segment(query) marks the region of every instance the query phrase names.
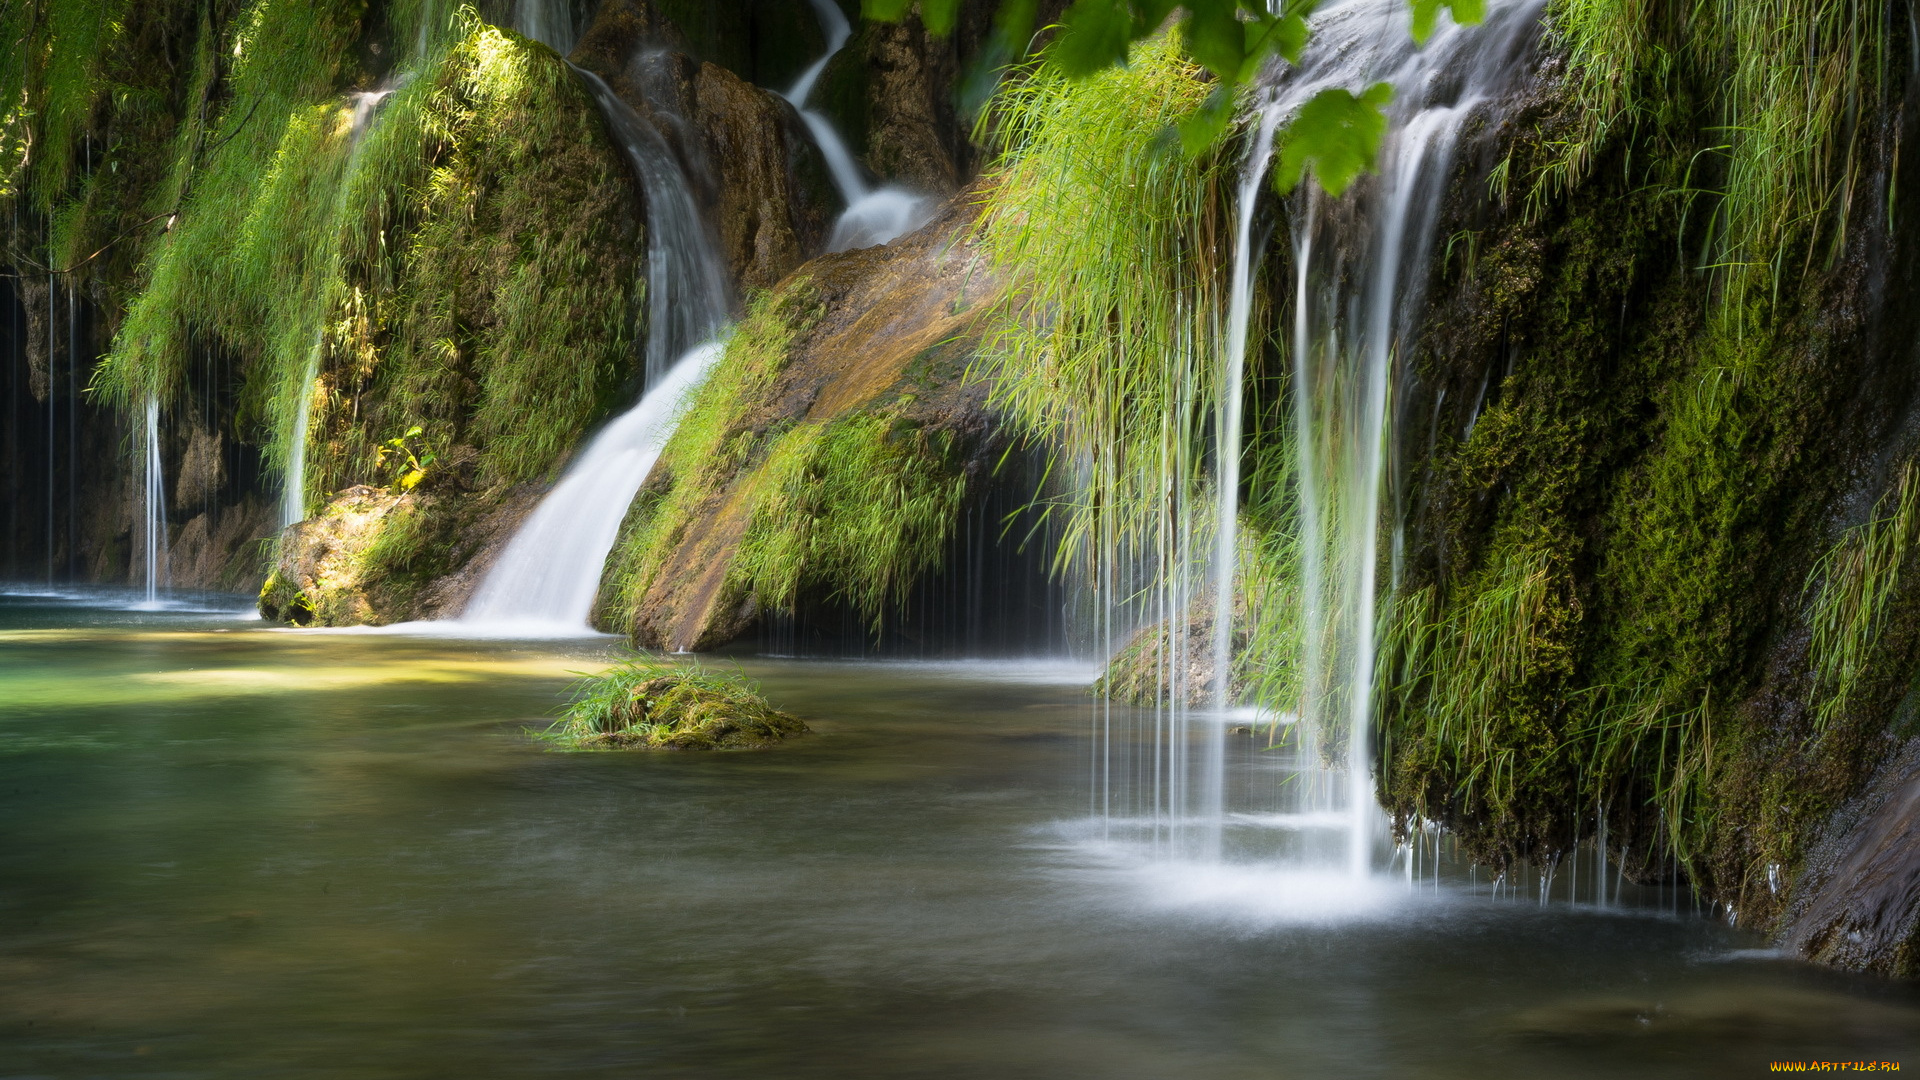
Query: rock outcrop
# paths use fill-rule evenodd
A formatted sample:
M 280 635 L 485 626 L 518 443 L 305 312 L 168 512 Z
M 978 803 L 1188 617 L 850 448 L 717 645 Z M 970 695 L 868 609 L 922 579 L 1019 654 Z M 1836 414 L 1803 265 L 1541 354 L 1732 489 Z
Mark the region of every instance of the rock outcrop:
M 1784 949 L 1812 961 L 1903 978 L 1920 977 L 1920 739 L 1915 739 L 1883 769 L 1865 793 L 1835 815 L 1826 832 L 1808 854 L 1800 881 L 1795 883 L 1781 941 Z
M 679 39 L 678 30 L 641 5 L 609 3 L 575 52 L 576 62 L 604 78 L 619 96 L 658 131 L 679 158 L 708 215 L 736 288 L 743 292 L 768 288 L 821 248 L 840 206 L 832 181 L 807 130 L 794 108 L 777 94 L 749 82 L 720 65 L 657 45 Z
M 871 460 L 907 470 L 909 483 L 927 485 L 898 509 L 934 531 L 950 526 L 963 490 L 975 489 L 995 464 L 996 430 L 988 417 L 985 386 L 965 377 L 978 343 L 976 317 L 996 296 L 993 280 L 979 263 L 970 233 L 972 202 L 962 196 L 937 220 L 893 245 L 822 256 L 782 283 L 738 331 L 723 367 L 737 383 L 711 382 L 643 491 L 614 558 L 602 606 L 601 623 L 626 631 L 642 646 L 701 651 L 732 640 L 755 624 L 768 603 L 790 602 L 811 577 L 843 586 L 859 574 L 823 535 L 763 539 L 781 528 L 765 516 L 782 498 L 826 491 L 838 483 L 885 479 L 834 474 L 829 433 L 859 427 Z M 698 439 L 726 446 L 718 460 L 691 448 Z M 919 559 L 929 537 L 921 536 L 900 557 Z M 936 502 L 942 509 L 931 517 L 919 513 Z

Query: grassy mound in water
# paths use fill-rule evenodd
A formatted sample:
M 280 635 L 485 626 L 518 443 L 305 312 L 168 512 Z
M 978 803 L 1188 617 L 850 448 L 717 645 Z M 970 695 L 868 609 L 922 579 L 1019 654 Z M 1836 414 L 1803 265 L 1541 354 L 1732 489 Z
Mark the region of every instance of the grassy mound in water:
M 713 672 L 694 664 L 679 664 L 636 655 L 601 673 L 581 679 L 563 718 L 542 736 L 563 748 L 579 750 L 640 749 L 710 750 L 759 748 L 810 731 L 801 719 L 771 708 L 755 684 L 736 672 Z

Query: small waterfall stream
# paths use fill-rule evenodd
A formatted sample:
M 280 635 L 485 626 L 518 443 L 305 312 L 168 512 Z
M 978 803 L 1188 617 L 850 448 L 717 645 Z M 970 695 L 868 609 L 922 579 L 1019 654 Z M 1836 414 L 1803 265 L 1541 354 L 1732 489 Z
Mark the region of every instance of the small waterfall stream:
M 843 140 L 825 116 L 805 105 L 822 72 L 851 36 L 851 25 L 834 0 L 812 0 L 828 42 L 827 52 L 801 75 L 792 88 L 783 95 L 799 112 L 825 158 L 834 182 L 847 205 L 829 238 L 829 252 L 885 244 L 921 226 L 932 216 L 929 200 L 896 186 L 870 187 Z
M 520 634 L 577 634 L 585 632 L 604 566 L 630 504 L 673 432 L 690 394 L 703 382 L 723 353 L 723 343 L 709 342 L 690 351 L 637 404 L 597 434 L 512 539 L 480 587 L 460 621 L 467 624 L 505 626 Z
M 1395 363 L 1413 344 L 1425 295 L 1425 270 L 1459 135 L 1474 112 L 1515 89 L 1531 70 L 1525 61 L 1539 25 L 1540 0 L 1494 0 L 1482 25 L 1461 28 L 1446 19 L 1422 49 L 1410 40 L 1404 5 L 1393 0 L 1346 0 L 1321 8 L 1306 55 L 1256 88 L 1247 160 L 1237 187 L 1229 291 L 1211 429 L 1214 439 L 1213 507 L 1190 506 L 1177 494 L 1162 544 L 1162 581 L 1150 613 L 1166 627 L 1161 679 L 1167 702 L 1134 735 L 1104 716 L 1094 782 L 1101 837 L 1140 835 L 1157 857 L 1189 865 L 1275 860 L 1322 903 L 1371 877 L 1380 826 L 1370 777 L 1379 545 Z M 1280 733 L 1274 750 L 1251 757 L 1233 752 L 1228 725 L 1257 719 L 1233 698 L 1230 664 L 1239 582 L 1242 401 L 1252 319 L 1254 274 L 1265 240 L 1254 220 L 1280 125 L 1315 95 L 1334 86 L 1358 92 L 1381 80 L 1395 88 L 1378 172 L 1335 200 L 1306 182 L 1285 207 L 1294 253 L 1292 364 L 1302 684 L 1299 709 L 1256 717 Z M 1210 609 L 1211 633 L 1201 640 L 1185 624 L 1197 602 Z M 1206 709 L 1187 704 L 1200 697 L 1188 673 L 1211 666 Z
M 149 396 L 145 402 L 142 445 L 143 497 L 142 539 L 144 568 L 144 606 L 156 609 L 159 605 L 159 593 L 167 584 L 169 561 L 165 486 L 159 428 L 160 405 L 157 397 Z
M 658 133 L 598 76 L 577 67 L 634 168 L 646 197 L 649 324 L 647 350 L 648 389 L 639 402 L 593 438 L 516 534 L 486 576 L 459 621 L 470 626 L 510 627 L 517 633 L 585 634 L 606 561 L 628 508 L 676 426 L 687 400 L 720 359 L 728 296 L 725 271 L 679 163 Z
M 646 363 L 649 385 L 657 381 L 689 350 L 711 338 L 725 322 L 729 292 L 726 271 L 680 163 L 658 132 L 595 73 L 577 67 L 573 69 L 593 94 L 611 130 L 637 174 L 646 200 L 648 333 Z
M 318 322 L 294 401 L 294 414 L 288 431 L 280 524 L 284 528 L 306 518 L 306 498 L 305 477 L 312 398 L 324 353 L 326 312 L 331 306 L 331 296 L 321 297 Z M 347 159 L 335 183 L 333 217 L 337 223 L 367 134 L 377 118 L 380 105 L 411 76 L 404 73 L 389 85 L 379 89 L 351 93 L 352 112 L 348 141 Z

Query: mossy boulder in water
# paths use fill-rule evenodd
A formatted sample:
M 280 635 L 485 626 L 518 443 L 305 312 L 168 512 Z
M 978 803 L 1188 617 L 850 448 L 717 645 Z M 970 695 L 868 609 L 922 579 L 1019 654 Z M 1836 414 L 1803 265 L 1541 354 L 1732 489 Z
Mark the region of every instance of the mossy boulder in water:
M 772 708 L 753 683 L 738 674 L 710 672 L 695 665 L 678 665 L 637 657 L 581 682 L 564 719 L 544 736 L 569 749 L 653 749 L 698 750 L 747 749 L 763 747 L 810 730 L 801 719 Z

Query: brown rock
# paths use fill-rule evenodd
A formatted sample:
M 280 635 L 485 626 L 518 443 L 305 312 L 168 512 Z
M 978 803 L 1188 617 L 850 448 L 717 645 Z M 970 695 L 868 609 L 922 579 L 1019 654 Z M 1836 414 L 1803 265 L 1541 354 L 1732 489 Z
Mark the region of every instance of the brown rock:
M 1920 976 L 1920 740 L 1915 740 L 1880 772 L 1866 793 L 1835 816 L 1824 836 L 1810 852 L 1787 916 L 1781 943 L 1786 950 L 1815 962 L 1906 978 Z
M 870 70 L 867 162 L 877 175 L 927 193 L 946 195 L 956 189 L 960 175 L 954 145 L 959 140 L 952 91 L 958 64 L 951 43 L 932 39 L 915 17 L 899 24 L 876 23 L 869 26 L 865 38 L 867 60 Z
M 618 0 L 605 6 L 574 54 L 577 63 L 606 79 L 615 92 L 660 133 L 679 158 L 714 229 L 735 287 L 743 291 L 770 287 L 822 246 L 839 208 L 831 180 L 797 112 L 779 95 L 751 84 L 716 63 L 703 62 L 670 46 L 685 39 L 650 6 Z
M 794 341 L 777 377 L 740 423 L 744 436 L 757 438 L 800 422 L 839 418 L 868 407 L 884 396 L 901 402 L 914 422 L 955 433 L 975 449 L 970 471 L 989 468 L 991 435 L 983 384 L 960 377 L 977 346 L 976 315 L 994 298 L 996 285 L 977 262 L 970 231 L 975 202 L 964 192 L 933 223 L 891 245 L 826 255 L 806 265 L 776 291 L 776 298 L 808 290 L 820 317 Z M 760 615 L 756 600 L 731 591 L 728 574 L 752 515 L 757 464 L 740 471 L 710 495 L 631 616 L 631 635 L 641 645 L 678 651 L 710 649 L 740 636 Z M 655 474 L 648 487 L 670 484 L 673 478 Z

